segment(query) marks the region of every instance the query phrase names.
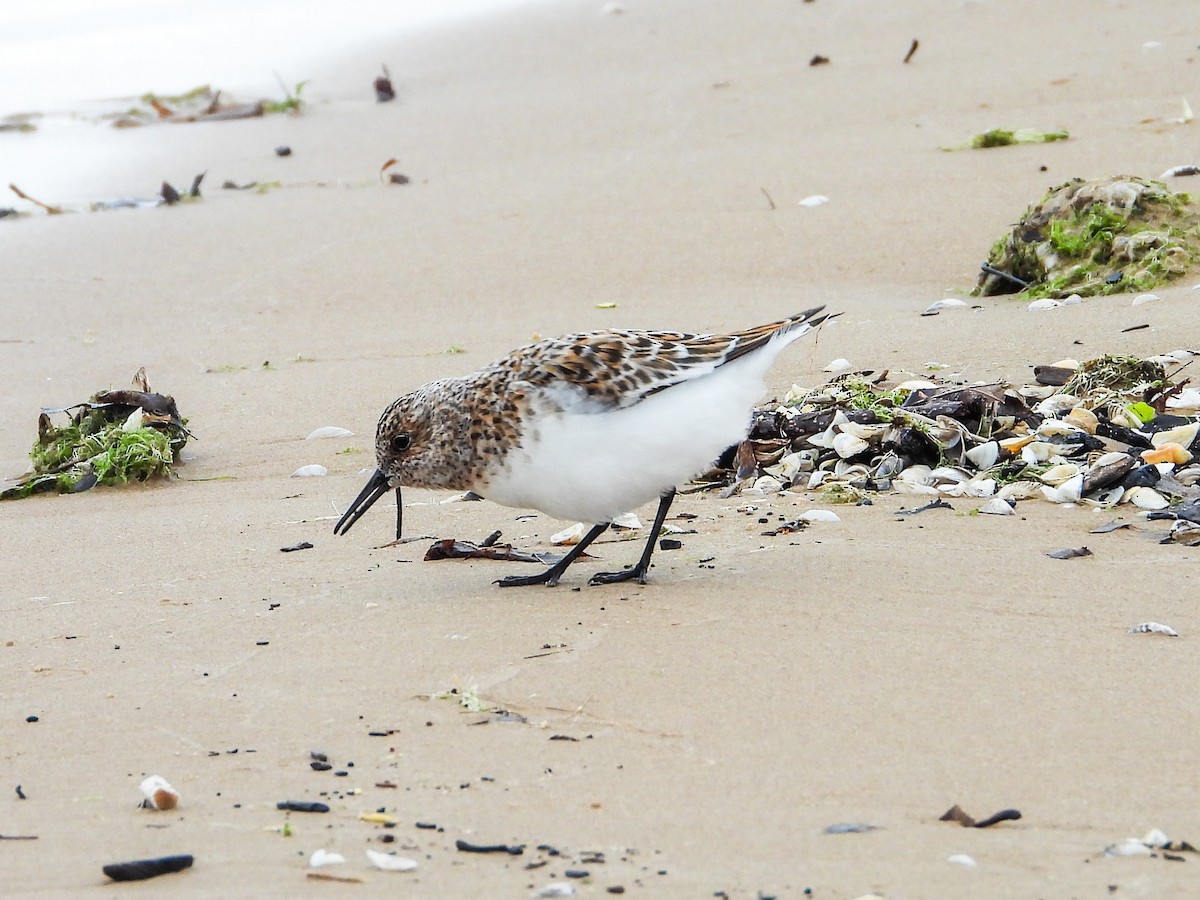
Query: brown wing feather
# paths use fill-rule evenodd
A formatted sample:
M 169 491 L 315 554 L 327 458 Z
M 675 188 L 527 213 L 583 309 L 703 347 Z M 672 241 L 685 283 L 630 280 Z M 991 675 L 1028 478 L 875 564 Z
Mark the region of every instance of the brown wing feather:
M 817 324 L 825 317 L 815 318 L 821 307 L 778 321 L 726 335 L 704 335 L 678 332 L 617 330 L 583 333 L 545 341 L 521 348 L 496 365 L 500 372 L 536 387 L 546 388 L 563 383 L 580 388 L 597 409 L 631 406 L 645 397 L 707 372 L 763 347 L 776 333 L 807 323 Z

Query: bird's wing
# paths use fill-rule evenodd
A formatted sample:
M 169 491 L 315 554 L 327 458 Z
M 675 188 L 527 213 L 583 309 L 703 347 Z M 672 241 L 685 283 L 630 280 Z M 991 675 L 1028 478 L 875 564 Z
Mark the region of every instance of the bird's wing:
M 661 331 L 614 330 L 585 333 L 544 341 L 519 349 L 500 364 L 521 388 L 535 391 L 556 406 L 578 412 L 595 412 L 632 406 L 648 396 L 681 383 L 710 374 L 722 365 L 764 347 L 775 337 L 805 325 L 818 324 L 825 317 L 816 317 L 819 307 L 782 320 L 730 334 L 708 335 Z

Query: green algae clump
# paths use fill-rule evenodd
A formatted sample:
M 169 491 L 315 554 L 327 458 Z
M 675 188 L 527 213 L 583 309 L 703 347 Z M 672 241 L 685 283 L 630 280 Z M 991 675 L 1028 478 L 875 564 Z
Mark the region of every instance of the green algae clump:
M 994 243 L 974 294 L 985 296 L 1018 293 L 1027 298 L 1104 295 L 1128 291 L 1147 291 L 1183 275 L 1200 260 L 1200 207 L 1189 195 L 1170 191 L 1163 183 L 1124 175 L 1087 181 L 1075 178 L 1050 190 L 1040 203 L 1030 207 L 1013 228 Z
M 31 469 L 12 486 L 0 492 L 0 500 L 20 498 L 47 491 L 79 492 L 101 484 L 121 484 L 171 476 L 173 463 L 190 435 L 172 397 L 148 391 L 143 370 L 138 372 L 134 390 L 112 390 L 99 392 L 86 402 L 60 410 L 44 410 L 39 417 L 37 438 L 30 451 Z M 71 413 L 67 423 L 57 427 L 51 420 L 51 412 Z

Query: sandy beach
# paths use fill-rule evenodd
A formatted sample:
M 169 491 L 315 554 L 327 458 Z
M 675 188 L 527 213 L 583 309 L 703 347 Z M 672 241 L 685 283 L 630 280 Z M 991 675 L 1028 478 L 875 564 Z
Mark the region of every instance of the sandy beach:
M 1175 124 L 1184 96 L 1199 103 L 1200 53 L 1191 2 L 850 2 L 627 0 L 617 14 L 597 0 L 515 8 L 408 37 L 388 36 L 314 60 L 301 115 L 92 132 L 104 170 L 22 189 L 69 206 L 183 186 L 206 171 L 201 203 L 51 216 L 7 198 L 32 215 L 0 224 L 3 303 L 0 475 L 23 472 L 41 408 L 78 402 L 146 367 L 153 388 L 174 395 L 193 432 L 175 481 L 0 503 L 0 765 L 3 814 L 0 845 L 6 897 L 524 897 L 560 881 L 582 896 L 844 898 L 1158 898 L 1196 895 L 1200 856 L 1104 858 L 1104 847 L 1152 829 L 1200 845 L 1200 785 L 1193 770 L 1200 715 L 1187 693 L 1198 677 L 1197 549 L 1157 543 L 1135 513 L 1026 502 L 1013 517 L 967 516 L 977 500 L 910 518 L 895 515 L 914 499 L 888 493 L 790 536 L 764 537 L 761 521 L 829 505 L 818 493 L 720 499 L 715 492 L 681 496 L 676 510 L 697 515 L 679 550 L 658 553 L 649 585 L 586 587 L 587 574 L 633 560 L 639 544 L 604 542 L 555 589 L 498 590 L 491 581 L 526 567 L 493 561 L 422 562 L 429 539 L 394 547 L 390 496 L 342 538 L 331 529 L 372 468 L 374 423 L 392 398 L 435 378 L 466 373 L 537 337 L 615 326 L 723 333 L 824 303 L 842 317 L 788 349 L 769 375 L 770 396 L 825 381 L 830 360 L 921 376 L 937 360 L 967 380 L 1030 381 L 1034 365 L 1112 353 L 1145 356 L 1200 344 L 1196 272 L 1136 308 L 1124 294 L 1034 314 L 1020 300 L 968 297 L 991 243 L 1051 186 L 1075 176 L 1158 174 L 1200 159 L 1200 124 Z M 485 503 L 443 503 L 448 493 L 406 491 L 407 533 L 478 540 L 497 529 L 520 548 L 545 550 L 563 522 Z M 953 153 L 940 150 L 995 126 L 1070 130 L 1067 142 Z M 105 863 L 192 853 L 193 868 L 139 884 L 110 883 Z M 138 809 L 140 781 L 164 775 L 183 797 L 174 812 Z M 977 818 L 1015 807 L 1023 817 L 983 830 L 937 821 L 955 803 Z M 416 858 L 414 873 L 375 871 L 365 848 Z M 386 62 L 398 101 L 376 104 L 370 87 Z M 345 855 L 346 865 L 309 870 L 309 855 L 322 848 Z M 1147 619 L 1171 624 L 1180 638 L 1127 633 Z M 522 854 L 461 852 L 455 841 L 524 848 Z M 324 801 L 329 813 L 281 812 L 280 801 Z M 974 304 L 925 318 L 919 313 L 944 296 Z M 1085 544 L 1089 559 L 1051 560 L 1047 550 Z M 282 183 L 267 192 L 221 190 L 224 181 Z M 391 158 L 410 184 L 384 184 L 378 171 Z M 1115 514 L 1141 528 L 1088 534 Z M 353 437 L 304 440 L 327 424 L 351 429 Z M 835 822 L 879 826 L 867 833 L 825 834 Z M 326 466 L 326 478 L 289 478 L 307 463 Z M 313 771 L 313 750 L 334 768 Z

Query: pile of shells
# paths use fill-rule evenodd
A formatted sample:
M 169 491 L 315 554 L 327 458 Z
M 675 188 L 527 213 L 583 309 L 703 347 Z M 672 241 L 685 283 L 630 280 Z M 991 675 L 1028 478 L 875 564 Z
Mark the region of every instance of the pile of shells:
M 1017 388 L 1005 383 L 942 385 L 918 379 L 888 386 L 887 373 L 871 380 L 870 373 L 847 373 L 814 390 L 794 386 L 782 403 L 756 409 L 749 438 L 722 461 L 742 493 L 765 494 L 791 488 L 824 492 L 833 499 L 852 503 L 874 492 L 985 499 L 979 512 L 1010 514 L 1017 502 L 1029 499 L 1108 506 L 1127 503 L 1144 510 L 1165 510 L 1175 502 L 1200 499 L 1200 392 L 1170 378 L 1167 370 L 1180 371 L 1194 352 L 1183 350 L 1146 360 L 1108 356 L 1086 362 L 1065 360 L 1035 369 L 1036 384 Z

